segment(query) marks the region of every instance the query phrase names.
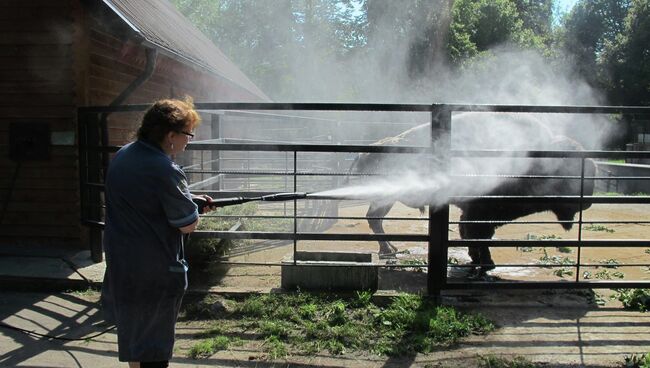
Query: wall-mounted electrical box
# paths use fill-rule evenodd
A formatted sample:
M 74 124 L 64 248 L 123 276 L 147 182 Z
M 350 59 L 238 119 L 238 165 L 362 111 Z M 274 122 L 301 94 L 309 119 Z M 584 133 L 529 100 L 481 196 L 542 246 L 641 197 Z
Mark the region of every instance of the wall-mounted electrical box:
M 9 158 L 17 161 L 32 160 L 46 160 L 50 158 L 51 144 L 51 134 L 49 124 L 42 122 L 15 122 L 10 124 L 9 135 Z

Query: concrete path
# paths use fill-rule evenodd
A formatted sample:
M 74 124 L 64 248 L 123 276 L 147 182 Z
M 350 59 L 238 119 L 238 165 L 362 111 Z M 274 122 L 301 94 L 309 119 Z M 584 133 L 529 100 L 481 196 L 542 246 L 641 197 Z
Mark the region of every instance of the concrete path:
M 356 354 L 334 357 L 328 355 L 294 356 L 279 362 L 267 362 L 258 344 L 247 344 L 220 352 L 207 359 L 195 360 L 186 357 L 194 335 L 201 330 L 199 325 L 184 322 L 177 325 L 177 349 L 172 367 L 265 367 L 270 366 L 291 367 L 471 367 L 476 365 L 476 357 L 490 355 L 523 356 L 534 362 L 546 363 L 546 367 L 621 367 L 625 356 L 650 352 L 650 313 L 625 311 L 617 301 L 605 298 L 606 304 L 599 306 L 589 302 L 595 296 L 589 291 L 564 290 L 558 291 L 529 291 L 455 292 L 446 294 L 443 302 L 472 311 L 479 311 L 497 323 L 498 330 L 486 336 L 473 336 L 456 346 L 429 354 L 397 359 Z M 105 265 L 91 263 L 88 252 L 49 249 L 39 251 L 27 250 L 22 254 L 0 255 L 0 322 L 30 331 L 67 338 L 85 337 L 106 330 L 97 307 L 98 292 L 61 292 L 68 289 L 86 290 L 89 285 L 100 285 Z M 127 367 L 117 361 L 116 335 L 114 330 L 88 341 L 63 341 L 35 337 L 22 332 L 0 327 L 0 367 Z M 216 288 L 209 291 L 225 294 L 245 291 L 235 288 L 220 290 Z
M 533 361 L 547 363 L 547 367 L 616 367 L 623 363 L 624 356 L 650 351 L 650 313 L 629 312 L 615 305 L 600 307 L 586 305 L 584 297 L 567 292 L 552 291 L 544 295 L 536 295 L 529 292 L 471 295 L 446 296 L 446 301 L 464 308 L 482 312 L 498 324 L 499 329 L 486 336 L 473 336 L 454 347 L 429 354 L 397 359 L 359 355 L 333 357 L 322 355 L 304 357 L 296 356 L 274 363 L 266 362 L 264 353 L 249 344 L 218 353 L 208 359 L 196 360 L 186 358 L 187 348 L 192 345 L 191 336 L 200 331 L 196 324 L 183 322 L 177 325 L 177 349 L 172 367 L 230 366 L 234 367 L 299 366 L 340 367 L 348 366 L 371 367 L 440 367 L 474 367 L 476 357 L 490 355 L 523 356 Z M 103 324 L 97 306 L 97 293 L 62 293 L 0 292 L 0 322 L 30 331 L 66 338 L 78 338 L 104 331 L 108 326 Z M 88 341 L 63 341 L 40 338 L 2 327 L 0 331 L 0 367 L 118 367 L 115 330 Z

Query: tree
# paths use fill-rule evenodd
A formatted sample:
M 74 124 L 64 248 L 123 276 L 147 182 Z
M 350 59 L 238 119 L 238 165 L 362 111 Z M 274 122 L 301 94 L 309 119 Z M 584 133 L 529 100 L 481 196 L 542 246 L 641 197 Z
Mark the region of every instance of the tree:
M 617 35 L 624 31 L 624 21 L 630 6 L 630 0 L 579 0 L 571 11 L 564 19 L 562 27 L 559 31 L 559 47 L 573 59 L 577 72 L 593 86 L 602 86 L 602 71 L 598 69 L 597 61 L 601 54 L 606 43 L 614 41 Z
M 637 105 L 650 106 L 650 0 L 632 0 L 631 6 L 624 23 L 623 29 L 616 36 L 614 40 L 605 43 L 600 61 L 601 66 L 608 72 L 605 76 L 606 86 L 610 100 L 613 104 L 628 105 Z
M 448 53 L 450 60 L 457 65 L 463 64 L 464 60 L 469 60 L 486 52 L 495 46 L 505 43 L 511 43 L 526 48 L 545 49 L 544 39 L 548 34 L 547 22 L 550 18 L 549 7 L 553 7 L 549 1 L 475 0 L 455 0 L 452 10 L 452 20 L 449 32 Z M 518 10 L 518 6 L 522 8 L 522 14 Z M 527 6 L 529 2 L 533 6 Z
M 535 34 L 545 38 L 549 40 L 552 32 L 552 24 L 554 0 L 514 0 L 515 5 L 523 24 L 523 29 L 530 29 Z
M 256 0 L 172 0 L 181 12 L 205 34 L 263 90 L 272 98 L 278 100 L 293 98 L 301 85 L 310 82 L 311 75 L 316 72 L 318 61 L 343 58 L 364 45 L 366 41 L 363 32 L 365 14 L 353 11 L 353 4 L 362 0 L 285 0 L 262 1 Z

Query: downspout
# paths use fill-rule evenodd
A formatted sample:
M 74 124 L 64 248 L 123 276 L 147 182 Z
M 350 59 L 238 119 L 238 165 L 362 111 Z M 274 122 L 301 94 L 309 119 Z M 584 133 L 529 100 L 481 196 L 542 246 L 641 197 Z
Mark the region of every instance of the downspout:
M 141 85 L 151 77 L 155 69 L 157 58 L 157 50 L 153 48 L 145 48 L 146 60 L 146 64 L 143 72 L 124 89 L 108 106 L 112 107 L 120 105 Z M 108 132 L 107 119 L 110 112 L 102 113 L 100 118 L 101 142 L 102 147 L 108 147 Z M 104 151 L 102 153 L 102 171 L 105 178 L 105 172 L 108 165 L 108 152 Z

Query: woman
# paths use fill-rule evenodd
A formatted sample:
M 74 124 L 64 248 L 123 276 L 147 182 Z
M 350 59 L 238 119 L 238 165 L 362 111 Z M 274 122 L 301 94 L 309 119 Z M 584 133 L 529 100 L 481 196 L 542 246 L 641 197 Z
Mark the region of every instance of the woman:
M 159 100 L 145 113 L 135 141 L 120 149 L 110 163 L 105 182 L 106 220 L 103 243 L 106 255 L 106 271 L 102 291 L 102 304 L 108 321 L 117 324 L 119 360 L 129 362 L 129 367 L 167 367 L 172 354 L 176 321 L 182 298 L 187 285 L 187 264 L 184 259 L 183 235 L 194 231 L 199 221 L 198 210 L 189 191 L 186 177 L 182 169 L 172 161 L 171 156 L 182 152 L 193 136 L 193 131 L 201 122 L 191 100 Z

